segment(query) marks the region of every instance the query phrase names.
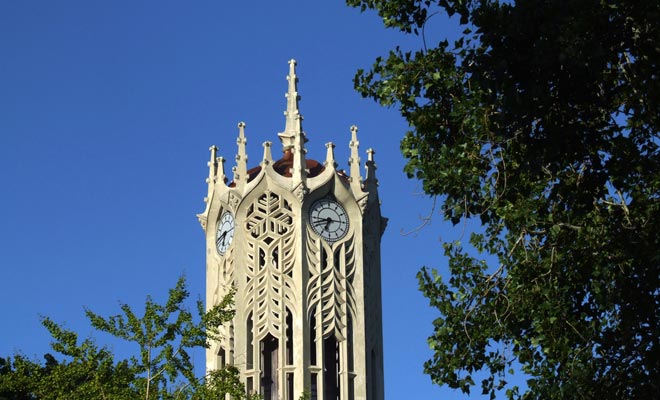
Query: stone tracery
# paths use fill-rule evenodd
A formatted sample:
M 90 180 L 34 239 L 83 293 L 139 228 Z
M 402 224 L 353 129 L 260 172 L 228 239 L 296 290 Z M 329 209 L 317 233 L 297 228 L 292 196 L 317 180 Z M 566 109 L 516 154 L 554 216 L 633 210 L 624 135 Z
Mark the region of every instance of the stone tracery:
M 260 339 L 264 337 L 269 333 L 274 336 L 280 334 L 282 320 L 287 308 L 295 313 L 296 309 L 294 299 L 292 273 L 294 262 L 294 249 L 293 245 L 295 238 L 292 223 L 292 214 L 291 207 L 285 199 L 272 192 L 266 192 L 252 203 L 248 208 L 244 228 L 248 232 L 247 239 L 246 287 L 244 297 L 246 308 L 254 311 L 255 318 L 254 322 L 255 338 Z

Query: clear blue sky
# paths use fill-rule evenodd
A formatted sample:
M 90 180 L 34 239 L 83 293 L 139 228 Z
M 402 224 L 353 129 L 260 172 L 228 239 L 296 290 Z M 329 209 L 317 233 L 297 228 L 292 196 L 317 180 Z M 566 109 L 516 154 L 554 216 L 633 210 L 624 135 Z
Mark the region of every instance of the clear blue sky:
M 351 124 L 358 125 L 363 161 L 370 146 L 376 150 L 383 214 L 391 219 L 383 241 L 383 302 L 387 399 L 461 398 L 459 393 L 433 386 L 421 367 L 431 353 L 426 343 L 435 315 L 417 289 L 416 273 L 423 264 L 446 270 L 440 242 L 461 236 L 461 229 L 442 222 L 439 216 L 417 235 L 401 235 L 415 228 L 432 207 L 417 182 L 406 179 L 398 144 L 407 127 L 395 109 L 384 109 L 354 92 L 352 78 L 357 68 L 368 68 L 376 57 L 398 44 L 410 48 L 421 47 L 421 40 L 384 29 L 377 15 L 349 8 L 341 1 L 193 1 L 24 1 L 0 1 L 0 318 L 0 357 L 19 351 L 37 358 L 49 350 L 49 338 L 38 317 L 45 314 L 86 336 L 89 332 L 83 305 L 103 315 L 118 313 L 120 300 L 139 309 L 148 293 L 160 299 L 184 272 L 194 297 L 204 296 L 204 237 L 195 215 L 203 210 L 209 145 L 218 145 L 230 169 L 236 150 L 237 122 L 246 121 L 250 165 L 256 165 L 262 156 L 261 143 L 270 139 L 278 150 L 277 132 L 284 129 L 287 60 L 298 59 L 299 88 L 309 158 L 325 159 L 325 142 L 334 141 L 340 168 L 347 168 Z M 451 24 L 444 17 L 436 16 L 429 43 L 441 40 Z M 129 351 L 114 343 L 116 352 Z M 195 361 L 203 366 L 202 354 Z

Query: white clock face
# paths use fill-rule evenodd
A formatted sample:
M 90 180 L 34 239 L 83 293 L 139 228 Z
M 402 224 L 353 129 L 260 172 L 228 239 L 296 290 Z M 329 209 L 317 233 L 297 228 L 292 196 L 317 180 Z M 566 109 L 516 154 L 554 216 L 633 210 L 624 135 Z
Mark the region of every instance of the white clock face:
M 328 242 L 334 242 L 340 240 L 347 234 L 349 227 L 349 221 L 348 216 L 344 208 L 337 202 L 328 198 L 324 198 L 314 202 L 310 208 L 310 222 L 313 230 Z
M 218 253 L 222 255 L 225 254 L 231 243 L 233 238 L 235 224 L 233 215 L 229 212 L 225 212 L 221 218 L 218 222 L 216 234 L 216 245 Z

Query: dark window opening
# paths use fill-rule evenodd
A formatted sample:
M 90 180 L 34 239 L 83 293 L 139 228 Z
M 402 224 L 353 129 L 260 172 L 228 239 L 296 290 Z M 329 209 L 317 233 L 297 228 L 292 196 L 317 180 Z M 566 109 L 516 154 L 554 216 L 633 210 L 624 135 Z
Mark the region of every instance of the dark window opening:
M 246 351 L 246 369 L 250 370 L 254 368 L 254 364 L 253 359 L 254 361 L 253 350 L 253 324 L 252 313 L 249 313 L 247 320 L 247 327 L 246 332 L 247 330 Z
M 355 386 L 354 377 L 352 376 L 349 377 L 348 388 L 349 390 L 348 395 L 349 399 L 347 400 L 355 400 L 355 393 L 354 395 L 355 390 Z
M 316 334 L 316 313 L 315 308 L 310 317 L 310 365 L 317 365 L 317 357 Z
M 324 400 L 339 400 L 340 386 L 339 372 L 340 368 L 339 349 L 339 344 L 333 335 L 324 340 Z
M 286 315 L 286 322 L 285 320 L 286 326 L 285 325 L 286 332 L 286 365 L 293 365 L 293 320 L 291 312 L 287 308 Z
M 260 342 L 261 348 L 261 361 L 260 365 L 261 369 L 261 394 L 264 400 L 279 400 L 278 385 L 278 340 L 269 334 Z
M 287 390 L 286 399 L 289 400 L 294 400 L 294 393 L 293 395 L 294 389 L 294 374 L 292 373 L 288 373 L 286 374 L 287 386 Z
M 226 354 L 225 349 L 221 347 L 218 351 L 217 355 L 218 359 L 218 364 L 219 368 L 224 368 L 226 364 Z
M 317 385 L 318 387 L 317 380 L 317 376 L 316 372 L 311 374 L 311 379 L 310 396 L 311 400 L 317 400 L 318 398 Z
M 229 327 L 229 333 L 230 331 L 229 338 L 229 353 L 230 359 L 229 363 L 233 363 L 235 353 L 234 324 L 233 322 L 230 322 Z
M 264 267 L 266 263 L 265 258 L 265 252 L 262 250 L 264 249 L 259 249 L 259 268 L 260 270 Z
M 350 311 L 347 316 L 347 364 L 349 372 L 354 372 L 354 360 L 353 339 L 353 323 Z
M 320 270 L 320 271 L 324 271 L 326 269 L 327 265 L 327 253 L 323 247 L 321 245 L 320 258 L 321 263 Z
M 271 254 L 273 267 L 277 270 L 279 270 L 279 251 L 277 247 L 272 251 L 272 253 Z
M 341 269 L 340 260 L 341 248 L 339 248 L 334 252 L 333 257 L 334 268 L 338 271 L 342 270 Z

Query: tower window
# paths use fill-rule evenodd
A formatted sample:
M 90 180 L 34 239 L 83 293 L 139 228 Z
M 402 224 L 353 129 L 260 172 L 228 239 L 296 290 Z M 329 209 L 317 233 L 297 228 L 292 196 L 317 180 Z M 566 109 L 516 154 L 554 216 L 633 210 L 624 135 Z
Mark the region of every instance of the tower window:
M 253 342 L 253 322 L 252 313 L 250 313 L 247 319 L 246 330 L 247 334 L 246 347 L 246 370 L 250 370 L 254 368 Z
M 294 393 L 293 395 L 294 389 L 294 374 L 292 373 L 288 373 L 286 374 L 287 388 L 286 399 L 289 400 L 294 400 Z
M 340 367 L 339 344 L 333 334 L 331 336 L 324 340 L 324 367 L 323 371 L 324 375 L 324 400 L 339 400 L 340 388 L 340 382 L 339 375 Z
M 354 391 L 355 393 L 355 387 L 354 376 L 349 376 L 348 385 L 348 400 L 355 400 L 355 396 Z
M 310 317 L 310 365 L 317 365 L 317 360 L 316 331 L 316 310 L 314 309 Z
M 219 368 L 224 368 L 226 364 L 226 354 L 225 349 L 221 347 L 218 351 L 217 356 L 217 364 Z
M 278 340 L 269 334 L 260 342 L 261 352 L 261 361 L 260 365 L 261 369 L 261 393 L 264 400 L 279 400 L 278 385 Z
M 293 365 L 293 320 L 291 312 L 287 308 L 286 323 L 285 327 L 286 331 L 286 365 Z
M 311 383 L 310 394 L 311 400 L 317 400 L 318 398 L 318 394 L 317 390 L 318 386 L 317 379 L 318 381 L 318 376 L 316 373 L 312 373 L 311 376 Z
M 354 361 L 353 338 L 353 323 L 352 318 L 350 312 L 347 315 L 347 355 L 348 372 L 354 372 Z

